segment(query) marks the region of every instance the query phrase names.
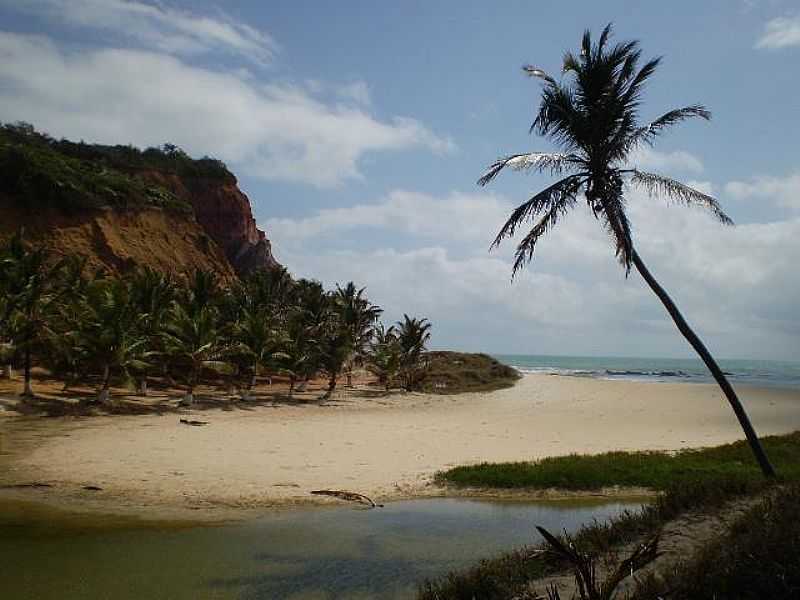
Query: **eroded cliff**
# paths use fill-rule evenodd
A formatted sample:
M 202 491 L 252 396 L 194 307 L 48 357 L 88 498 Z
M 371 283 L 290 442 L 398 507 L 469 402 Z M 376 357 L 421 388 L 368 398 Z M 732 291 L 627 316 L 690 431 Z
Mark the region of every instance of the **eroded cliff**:
M 214 272 L 224 279 L 279 266 L 272 254 L 271 244 L 254 220 L 249 199 L 239 188 L 235 177 L 222 162 L 207 158 L 194 160 L 173 145 L 142 150 L 128 146 L 107 146 L 55 140 L 25 124 L 0 126 L 0 234 L 8 234 L 24 226 L 30 239 L 43 243 L 57 255 L 77 255 L 86 257 L 89 266 L 119 273 L 141 265 L 176 274 L 182 274 L 197 268 Z

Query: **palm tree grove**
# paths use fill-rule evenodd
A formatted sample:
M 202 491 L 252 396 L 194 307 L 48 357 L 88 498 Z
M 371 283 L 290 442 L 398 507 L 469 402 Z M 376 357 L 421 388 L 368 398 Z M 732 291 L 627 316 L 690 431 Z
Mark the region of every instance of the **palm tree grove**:
M 77 255 L 58 260 L 42 248 L 27 243 L 21 231 L 0 248 L 0 289 L 2 293 L 2 346 L 5 375 L 10 376 L 12 363 L 24 369 L 22 398 L 34 398 L 31 365 L 42 366 L 68 386 L 95 384 L 97 403 L 108 404 L 115 402 L 109 391 L 112 384 L 130 387 L 138 395 L 147 396 L 148 380 L 177 384 L 185 388 L 182 405 L 193 405 L 197 385 L 222 382 L 239 391 L 242 400 L 248 400 L 259 381 L 275 376 L 289 378 L 289 397 L 297 387 L 322 374 L 328 379 L 324 399 L 331 397 L 341 376 L 351 379 L 354 368 L 376 373 L 382 386 L 417 390 L 428 364 L 425 353 L 430 334 L 428 320 L 408 317 L 387 329 L 379 320 L 382 310 L 367 299 L 364 288 L 358 289 L 353 282 L 329 292 L 317 281 L 292 279 L 285 269 L 259 272 L 225 287 L 213 273 L 197 270 L 179 279 L 144 267 L 123 276 L 89 271 Z

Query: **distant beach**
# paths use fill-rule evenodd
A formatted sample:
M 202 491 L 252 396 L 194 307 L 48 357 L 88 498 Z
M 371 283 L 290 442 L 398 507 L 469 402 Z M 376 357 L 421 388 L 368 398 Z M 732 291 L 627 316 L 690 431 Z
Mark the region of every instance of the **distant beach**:
M 539 373 L 525 376 L 515 387 L 498 391 L 447 396 L 416 393 L 395 393 L 385 396 L 344 390 L 327 403 L 279 403 L 182 414 L 41 418 L 12 417 L 0 419 L 2 442 L 0 493 L 3 497 L 48 502 L 75 509 L 155 516 L 227 519 L 278 506 L 321 502 L 309 491 L 324 488 L 356 491 L 381 500 L 462 493 L 432 485 L 432 476 L 441 469 L 480 462 L 526 460 L 555 455 L 638 449 L 669 450 L 716 445 L 743 438 L 732 411 L 716 385 L 605 380 L 588 377 L 555 377 Z M 800 390 L 741 386 L 738 390 L 760 435 L 781 434 L 800 429 Z M 190 427 L 179 423 L 179 417 L 208 421 L 204 427 Z
M 700 359 L 651 358 L 596 356 L 523 355 L 505 354 L 494 354 L 496 358 L 526 374 L 549 374 L 615 380 L 626 380 L 664 382 L 711 383 L 713 379 Z M 731 359 L 717 361 L 734 386 L 741 385 L 800 390 L 800 362 Z

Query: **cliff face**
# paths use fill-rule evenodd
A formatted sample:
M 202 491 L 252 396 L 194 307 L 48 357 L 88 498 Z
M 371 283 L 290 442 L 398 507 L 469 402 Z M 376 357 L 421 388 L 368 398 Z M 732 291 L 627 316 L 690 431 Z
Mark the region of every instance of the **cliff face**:
M 235 177 L 212 178 L 183 177 L 178 175 L 149 170 L 140 172 L 137 176 L 152 184 L 166 188 L 178 198 L 191 204 L 197 221 L 222 250 L 233 268 L 240 276 L 256 270 L 275 268 L 279 265 L 272 255 L 271 244 L 263 231 L 257 228 L 248 197 L 239 189 Z
M 90 269 L 101 269 L 113 272 L 125 272 L 137 266 L 147 266 L 179 277 L 195 269 L 213 272 L 223 281 L 233 281 L 236 274 L 222 251 L 190 214 L 180 214 L 157 208 L 148 208 L 133 210 L 104 209 L 67 214 L 57 210 L 46 210 L 33 212 L 0 194 L 0 234 L 11 235 L 22 225 L 29 240 L 40 242 L 56 256 L 76 256 L 85 258 Z
M 174 145 L 140 150 L 131 146 L 87 144 L 54 139 L 26 124 L 4 125 L 0 122 L 0 235 L 6 235 L 24 225 L 30 239 L 44 244 L 57 255 L 77 255 L 86 257 L 90 266 L 120 273 L 141 264 L 178 275 L 197 268 L 214 272 L 224 279 L 279 266 L 272 255 L 270 242 L 256 225 L 248 198 L 238 187 L 236 178 L 222 162 L 209 158 L 193 159 Z

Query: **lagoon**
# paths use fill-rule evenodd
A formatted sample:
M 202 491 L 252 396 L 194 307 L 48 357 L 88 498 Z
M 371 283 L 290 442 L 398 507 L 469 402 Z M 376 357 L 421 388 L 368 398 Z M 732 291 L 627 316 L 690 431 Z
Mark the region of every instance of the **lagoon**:
M 418 582 L 473 564 L 476 560 L 539 541 L 534 525 L 541 525 L 553 531 L 572 530 L 595 519 L 601 520 L 641 506 L 635 501 L 580 500 L 532 502 L 438 498 L 393 502 L 380 509 L 369 510 L 348 506 L 278 510 L 248 521 L 213 526 L 182 523 L 142 523 L 118 518 L 59 513 L 27 503 L 0 503 L 0 576 L 3 597 L 19 600 L 93 599 L 138 600 L 149 598 L 170 599 L 270 600 L 399 599 L 414 598 Z

